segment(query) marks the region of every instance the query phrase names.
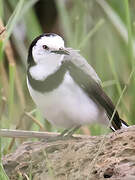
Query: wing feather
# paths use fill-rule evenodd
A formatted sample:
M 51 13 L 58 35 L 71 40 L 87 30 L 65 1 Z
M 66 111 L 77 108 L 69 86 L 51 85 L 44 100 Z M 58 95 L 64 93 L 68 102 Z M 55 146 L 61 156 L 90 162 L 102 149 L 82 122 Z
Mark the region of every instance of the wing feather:
M 74 80 L 87 94 L 91 99 L 102 106 L 104 108 L 109 119 L 111 118 L 115 108 L 111 100 L 106 94 L 103 90 L 100 84 L 101 81 L 94 70 L 87 62 L 77 51 L 71 50 L 70 51 L 70 55 L 66 56 L 65 57 L 63 62 L 70 73 L 70 74 Z M 120 129 L 122 124 L 121 125 L 121 120 L 117 111 L 116 111 L 112 121 L 112 126 L 113 126 L 115 130 Z

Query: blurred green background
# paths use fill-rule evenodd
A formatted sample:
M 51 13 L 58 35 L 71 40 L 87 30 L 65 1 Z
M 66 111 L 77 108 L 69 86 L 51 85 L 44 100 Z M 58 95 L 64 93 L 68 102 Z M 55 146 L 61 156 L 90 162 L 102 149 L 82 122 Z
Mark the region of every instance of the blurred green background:
M 0 128 L 18 129 L 42 131 L 52 131 L 56 132 L 61 130 L 52 126 L 46 121 L 42 117 L 40 113 L 36 108 L 29 94 L 26 84 L 26 74 L 27 56 L 28 48 L 31 42 L 35 37 L 44 32 L 53 32 L 59 34 L 65 39 L 66 45 L 76 49 L 80 49 L 80 52 L 94 68 L 101 79 L 103 83 L 103 88 L 112 100 L 115 105 L 122 94 L 123 88 L 126 87 L 126 89 L 118 107 L 118 110 L 121 118 L 131 125 L 135 123 L 135 79 L 133 74 L 134 68 L 135 44 L 134 40 L 135 28 L 135 4 L 134 0 L 64 0 L 4 0 L 0 0 L 0 66 Z M 14 150 L 23 141 L 15 140 L 16 141 L 6 138 L 2 138 L 1 149 L 2 154 L 8 153 Z M 106 130 L 99 125 L 91 125 L 93 126 L 82 127 L 79 132 L 83 134 L 99 135 L 104 133 Z M 132 72 L 132 76 L 129 83 L 129 78 Z

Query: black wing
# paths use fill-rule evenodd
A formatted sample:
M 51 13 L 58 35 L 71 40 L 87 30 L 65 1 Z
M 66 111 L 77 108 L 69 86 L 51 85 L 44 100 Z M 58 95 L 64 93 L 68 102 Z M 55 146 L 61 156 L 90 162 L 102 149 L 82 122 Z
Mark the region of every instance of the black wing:
M 112 102 L 110 98 L 106 95 L 101 86 L 101 85 L 96 82 L 90 75 L 86 73 L 80 68 L 72 62 L 70 61 L 66 61 L 64 62 L 66 66 L 66 67 L 70 73 L 70 74 L 74 80 L 87 94 L 91 99 L 102 106 L 105 110 L 109 119 L 111 118 L 114 111 L 115 107 Z M 112 126 L 113 126 L 115 130 L 120 129 L 122 125 L 121 120 L 117 111 L 116 111 L 113 118 L 112 122 Z

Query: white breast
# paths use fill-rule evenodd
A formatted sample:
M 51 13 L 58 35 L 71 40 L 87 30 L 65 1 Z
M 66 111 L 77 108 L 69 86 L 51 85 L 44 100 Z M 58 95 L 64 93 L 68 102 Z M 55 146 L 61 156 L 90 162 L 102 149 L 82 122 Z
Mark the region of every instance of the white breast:
M 104 110 L 86 95 L 82 89 L 73 81 L 68 71 L 65 75 L 63 83 L 56 89 L 51 92 L 48 92 L 43 94 L 32 89 L 27 79 L 28 88 L 33 99 L 37 106 L 43 114 L 44 117 L 50 122 L 55 125 L 59 127 L 68 128 L 74 127 L 80 125 L 96 123 L 107 123 L 107 117 Z

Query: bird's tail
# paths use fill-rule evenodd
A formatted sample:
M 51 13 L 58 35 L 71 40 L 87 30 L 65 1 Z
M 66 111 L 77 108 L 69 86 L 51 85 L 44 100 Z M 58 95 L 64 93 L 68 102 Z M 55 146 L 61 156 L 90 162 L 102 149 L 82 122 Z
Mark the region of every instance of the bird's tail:
M 129 126 L 124 120 L 120 119 L 121 120 L 121 124 L 122 124 L 121 128 L 125 128 Z
M 116 128 L 112 126 L 110 127 L 112 131 L 115 131 L 122 128 L 127 128 L 129 125 L 123 120 L 119 118 L 119 121 L 121 121 L 121 125 L 119 129 L 118 126 L 116 130 Z

